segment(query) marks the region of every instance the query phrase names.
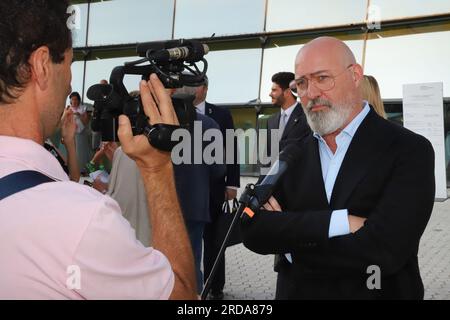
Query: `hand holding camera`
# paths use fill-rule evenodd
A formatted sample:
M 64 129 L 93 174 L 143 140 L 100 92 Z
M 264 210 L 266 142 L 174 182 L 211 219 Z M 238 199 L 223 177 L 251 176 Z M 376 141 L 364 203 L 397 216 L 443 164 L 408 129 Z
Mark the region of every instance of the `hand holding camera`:
M 204 83 L 207 70 L 207 62 L 203 57 L 210 50 L 206 45 L 193 40 L 185 40 L 181 39 L 162 42 L 153 42 L 141 44 L 137 47 L 137 52 L 142 59 L 126 63 L 113 69 L 110 78 L 110 84 L 97 84 L 90 87 L 87 92 L 88 98 L 95 101 L 91 127 L 93 131 L 101 132 L 103 141 L 117 141 L 118 120 L 120 115 L 126 115 L 130 123 L 133 136 L 144 135 L 149 141 L 152 146 L 164 152 L 171 151 L 176 144 L 171 138 L 173 131 L 181 127 L 188 130 L 193 130 L 193 125 L 196 118 L 196 112 L 193 104 L 194 96 L 185 94 L 176 94 L 172 96 L 171 111 L 177 120 L 168 119 L 164 109 L 149 109 L 149 113 L 144 112 L 145 108 L 142 97 L 130 95 L 124 85 L 123 80 L 125 75 L 142 75 L 142 80 L 148 80 L 150 75 L 154 75 L 159 79 L 157 83 L 151 81 L 146 84 L 147 88 L 143 92 L 141 84 L 141 94 L 150 95 L 154 104 L 163 103 L 161 96 L 167 97 L 167 93 L 159 93 L 155 91 L 160 87 L 164 88 L 180 88 L 184 86 L 197 86 Z M 196 64 L 200 62 L 204 65 L 202 71 Z M 159 122 L 163 117 L 167 122 Z M 159 116 L 152 111 L 161 112 Z M 152 119 L 153 115 L 157 119 Z
M 133 136 L 133 133 L 129 118 L 122 114 L 119 118 L 119 126 L 118 135 L 124 152 L 131 158 L 136 161 L 137 165 L 141 168 L 149 169 L 154 172 L 166 165 L 171 163 L 170 157 L 170 153 L 161 151 L 151 146 L 146 136 L 142 135 Z M 156 74 L 152 74 L 149 81 L 141 81 L 140 86 L 141 98 L 145 114 L 149 117 L 149 125 L 159 124 L 178 125 L 178 120 L 173 107 L 171 99 Z

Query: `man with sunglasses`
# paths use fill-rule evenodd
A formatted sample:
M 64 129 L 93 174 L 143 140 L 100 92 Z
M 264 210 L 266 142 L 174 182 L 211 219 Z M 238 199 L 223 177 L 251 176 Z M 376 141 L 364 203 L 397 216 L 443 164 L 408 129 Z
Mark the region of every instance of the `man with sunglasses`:
M 276 299 L 423 299 L 424 289 L 419 270 L 417 253 L 420 239 L 432 212 L 435 191 L 434 172 L 434 154 L 432 146 L 425 138 L 382 118 L 362 99 L 359 88 L 363 75 L 362 67 L 358 65 L 352 52 L 342 41 L 329 37 L 322 37 L 307 43 L 299 52 L 295 60 L 296 88 L 313 134 L 303 140 L 301 153 L 293 166 L 288 169 L 268 203 L 250 219 L 245 219 L 242 225 L 244 244 L 253 251 L 263 254 L 280 254 L 285 257 L 278 273 Z

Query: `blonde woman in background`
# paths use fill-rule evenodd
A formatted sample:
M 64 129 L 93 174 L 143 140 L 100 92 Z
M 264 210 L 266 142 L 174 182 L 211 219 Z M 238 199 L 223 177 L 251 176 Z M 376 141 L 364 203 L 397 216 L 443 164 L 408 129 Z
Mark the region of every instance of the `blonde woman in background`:
M 368 102 L 374 109 L 377 114 L 386 119 L 387 118 L 383 102 L 381 98 L 380 92 L 378 84 L 376 80 L 373 76 L 368 75 L 364 75 L 363 81 L 361 83 L 361 88 L 363 99 L 368 101 Z

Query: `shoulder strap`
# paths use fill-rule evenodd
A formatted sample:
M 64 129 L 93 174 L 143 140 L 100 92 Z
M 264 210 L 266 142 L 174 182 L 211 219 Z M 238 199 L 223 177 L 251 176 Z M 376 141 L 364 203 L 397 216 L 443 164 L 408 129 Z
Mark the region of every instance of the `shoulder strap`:
M 35 171 L 21 171 L 9 175 L 4 177 L 0 179 L 0 200 L 1 200 L 14 194 L 41 184 L 56 181 L 39 172 Z

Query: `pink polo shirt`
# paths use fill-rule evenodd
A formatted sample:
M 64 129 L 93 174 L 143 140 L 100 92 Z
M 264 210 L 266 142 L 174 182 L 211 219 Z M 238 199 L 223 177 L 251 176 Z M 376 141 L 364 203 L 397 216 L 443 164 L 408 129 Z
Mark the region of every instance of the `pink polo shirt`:
M 135 232 L 126 219 L 122 217 L 121 211 L 116 201 L 86 186 L 71 182 L 55 158 L 41 146 L 32 141 L 10 137 L 0 136 L 0 178 L 18 171 L 35 170 L 54 178 L 57 182 L 46 183 L 11 196 L 0 201 L 0 299 L 168 299 L 174 285 L 174 275 L 167 258 L 160 252 L 152 248 L 146 248 L 136 239 Z

